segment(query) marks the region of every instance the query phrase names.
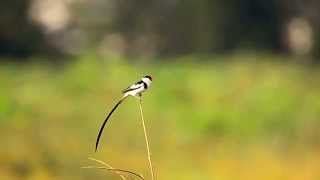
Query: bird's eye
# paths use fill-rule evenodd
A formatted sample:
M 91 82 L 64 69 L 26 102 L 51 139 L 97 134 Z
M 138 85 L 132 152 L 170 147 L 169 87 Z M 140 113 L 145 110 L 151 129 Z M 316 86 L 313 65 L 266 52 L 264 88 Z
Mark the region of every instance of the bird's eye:
M 152 80 L 152 77 L 150 75 L 146 75 L 145 78 L 147 78 L 151 80 Z

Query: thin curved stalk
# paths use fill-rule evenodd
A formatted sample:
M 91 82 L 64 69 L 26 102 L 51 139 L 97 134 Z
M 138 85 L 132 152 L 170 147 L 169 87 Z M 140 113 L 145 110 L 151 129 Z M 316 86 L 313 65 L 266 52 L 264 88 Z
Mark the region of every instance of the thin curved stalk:
M 89 157 L 88 159 L 94 161 L 103 165 L 109 168 L 110 169 L 116 169 L 114 168 L 110 165 L 100 160 L 93 158 Z M 115 171 L 116 174 L 120 176 L 122 180 L 127 180 L 127 178 L 118 171 Z
M 119 169 L 113 168 L 109 168 L 102 166 L 101 167 L 97 166 L 87 166 L 82 168 L 87 168 L 92 169 L 90 168 L 97 169 L 104 169 L 109 171 L 122 172 L 130 174 L 135 176 L 139 178 L 140 179 L 145 180 L 143 176 L 131 171 Z

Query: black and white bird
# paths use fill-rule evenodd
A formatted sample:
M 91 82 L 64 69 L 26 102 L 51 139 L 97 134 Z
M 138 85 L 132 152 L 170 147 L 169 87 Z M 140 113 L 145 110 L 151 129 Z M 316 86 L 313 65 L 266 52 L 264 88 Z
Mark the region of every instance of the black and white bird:
M 146 75 L 139 81 L 130 86 L 122 91 L 123 95 L 121 99 L 118 102 L 112 109 L 107 116 L 102 125 L 100 129 L 96 140 L 95 151 L 97 151 L 99 143 L 99 141 L 105 126 L 108 120 L 112 114 L 117 108 L 127 97 L 131 96 L 138 97 L 140 98 L 143 92 L 147 90 L 151 85 L 152 81 L 152 77 L 150 75 Z

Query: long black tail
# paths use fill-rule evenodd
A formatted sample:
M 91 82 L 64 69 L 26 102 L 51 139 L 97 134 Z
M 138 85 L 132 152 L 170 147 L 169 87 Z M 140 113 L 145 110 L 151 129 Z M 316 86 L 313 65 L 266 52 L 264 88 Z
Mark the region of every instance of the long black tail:
M 95 152 L 97 152 L 98 147 L 100 138 L 104 129 L 105 126 L 107 122 L 110 117 L 120 104 L 124 101 L 127 96 L 125 96 L 121 98 L 118 102 L 113 108 L 108 115 L 104 121 L 99 131 L 96 141 L 95 148 Z

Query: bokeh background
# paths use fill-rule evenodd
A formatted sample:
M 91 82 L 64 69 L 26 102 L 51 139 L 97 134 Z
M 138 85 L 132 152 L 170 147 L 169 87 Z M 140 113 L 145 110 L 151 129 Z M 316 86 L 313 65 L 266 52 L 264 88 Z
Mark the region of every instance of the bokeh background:
M 163 180 L 199 180 L 320 180 L 320 69 L 319 65 L 320 47 L 320 1 L 314 0 L 161 0 L 53 0 L 2 0 L 0 11 L 0 178 L 5 180 L 98 179 L 119 179 L 119 177 L 102 170 L 84 169 L 80 167 L 96 164 L 86 158 L 92 157 L 102 160 L 117 168 L 128 169 L 141 173 L 149 180 L 146 152 L 137 101 L 133 97 L 123 104 L 110 120 L 103 135 L 99 152 L 94 154 L 94 144 L 98 130 L 108 111 L 121 96 L 121 90 L 147 73 L 154 77 L 153 87 L 143 96 L 143 104 L 157 177 Z

